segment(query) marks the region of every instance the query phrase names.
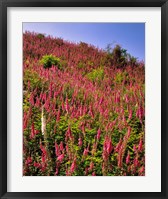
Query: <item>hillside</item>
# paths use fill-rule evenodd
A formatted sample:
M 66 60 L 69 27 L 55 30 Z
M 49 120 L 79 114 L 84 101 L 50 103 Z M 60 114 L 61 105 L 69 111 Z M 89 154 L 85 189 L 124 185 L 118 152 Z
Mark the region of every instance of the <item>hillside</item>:
M 27 32 L 23 34 L 23 131 L 23 137 L 24 141 L 23 152 L 23 167 L 24 171 L 23 175 L 73 175 L 77 176 L 92 175 L 107 175 L 112 176 L 135 175 L 145 175 L 145 71 L 143 63 L 134 62 L 134 64 L 128 60 L 121 57 L 117 63 L 114 54 L 106 52 L 83 42 L 77 44 L 66 41 L 60 38 L 55 38 L 41 34 Z

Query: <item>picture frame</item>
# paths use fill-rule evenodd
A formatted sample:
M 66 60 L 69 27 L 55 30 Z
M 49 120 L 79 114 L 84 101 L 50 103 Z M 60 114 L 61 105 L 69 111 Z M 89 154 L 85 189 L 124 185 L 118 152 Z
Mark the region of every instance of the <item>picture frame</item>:
M 167 122 L 168 106 L 167 107 L 168 93 L 167 91 L 168 87 L 168 82 L 167 78 L 168 74 L 168 57 L 168 0 L 147 0 L 149 1 L 141 0 L 109 0 L 105 1 L 101 0 L 93 0 L 89 1 L 85 0 L 69 0 L 65 1 L 57 0 L 48 0 L 50 1 L 39 0 L 33 1 L 29 0 L 0 0 L 0 11 L 1 15 L 0 18 L 1 22 L 0 37 L 0 80 L 0 148 L 0 198 L 4 199 L 11 198 L 69 198 L 116 198 L 120 199 L 129 198 L 140 198 L 145 199 L 147 198 L 168 199 L 168 138 L 167 134 L 168 126 Z M 7 119 L 8 101 L 9 100 L 7 96 L 8 94 L 7 75 L 8 71 L 7 66 L 8 61 L 7 58 L 7 25 L 7 11 L 8 7 L 145 7 L 161 7 L 161 119 L 161 164 L 161 192 L 7 192 L 7 186 L 9 177 L 7 171 L 7 167 L 10 165 L 7 165 L 7 132 L 9 128 Z

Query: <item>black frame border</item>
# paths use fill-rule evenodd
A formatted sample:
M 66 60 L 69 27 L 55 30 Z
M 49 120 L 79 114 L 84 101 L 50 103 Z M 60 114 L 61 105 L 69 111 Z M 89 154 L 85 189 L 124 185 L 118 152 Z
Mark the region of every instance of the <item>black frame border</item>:
M 20 198 L 18 199 L 53 198 L 62 199 L 79 198 L 86 199 L 97 198 L 105 198 L 122 199 L 129 198 L 150 199 L 154 198 L 159 199 L 168 199 L 168 143 L 168 137 L 167 133 L 168 129 L 168 124 L 167 120 L 168 108 L 167 103 L 168 105 L 168 78 L 167 80 L 168 74 L 168 0 L 100 0 L 47 0 L 0 0 L 0 68 L 0 198 L 5 199 L 11 198 L 14 199 Z M 161 119 L 161 178 L 161 192 L 93 192 L 7 192 L 7 124 L 7 8 L 10 7 L 161 7 Z

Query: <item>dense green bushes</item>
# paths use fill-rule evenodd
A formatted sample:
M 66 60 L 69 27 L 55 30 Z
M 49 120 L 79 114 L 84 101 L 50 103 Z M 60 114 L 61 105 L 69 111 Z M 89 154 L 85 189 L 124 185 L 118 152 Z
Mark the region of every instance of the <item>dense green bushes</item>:
M 44 55 L 40 61 L 41 64 L 43 64 L 43 66 L 46 70 L 46 68 L 51 68 L 53 66 L 57 66 L 60 70 L 62 67 L 60 62 L 60 58 L 56 57 L 52 55 Z
M 111 44 L 108 44 L 106 49 L 107 53 L 107 60 L 105 61 L 110 62 L 111 65 L 115 65 L 118 68 L 122 68 L 127 65 L 129 65 L 133 67 L 138 65 L 138 63 L 137 58 L 133 56 L 128 53 L 127 54 L 127 50 L 123 48 L 119 45 L 118 44 L 113 48 L 112 49 Z

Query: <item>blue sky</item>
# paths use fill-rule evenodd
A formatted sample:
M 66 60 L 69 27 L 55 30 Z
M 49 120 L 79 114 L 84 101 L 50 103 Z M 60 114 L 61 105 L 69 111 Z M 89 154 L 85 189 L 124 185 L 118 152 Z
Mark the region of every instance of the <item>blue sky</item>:
M 40 33 L 44 33 L 47 35 L 51 35 L 56 37 L 60 37 L 66 40 L 76 43 L 82 41 L 93 45 L 100 48 L 105 49 L 108 44 L 112 43 L 114 48 L 116 44 L 121 44 L 122 48 L 127 49 L 128 53 L 138 58 L 138 60 L 145 60 L 145 23 L 74 23 L 76 22 L 68 23 L 36 23 L 32 23 L 23 23 L 23 32 L 27 31 L 31 31 Z

